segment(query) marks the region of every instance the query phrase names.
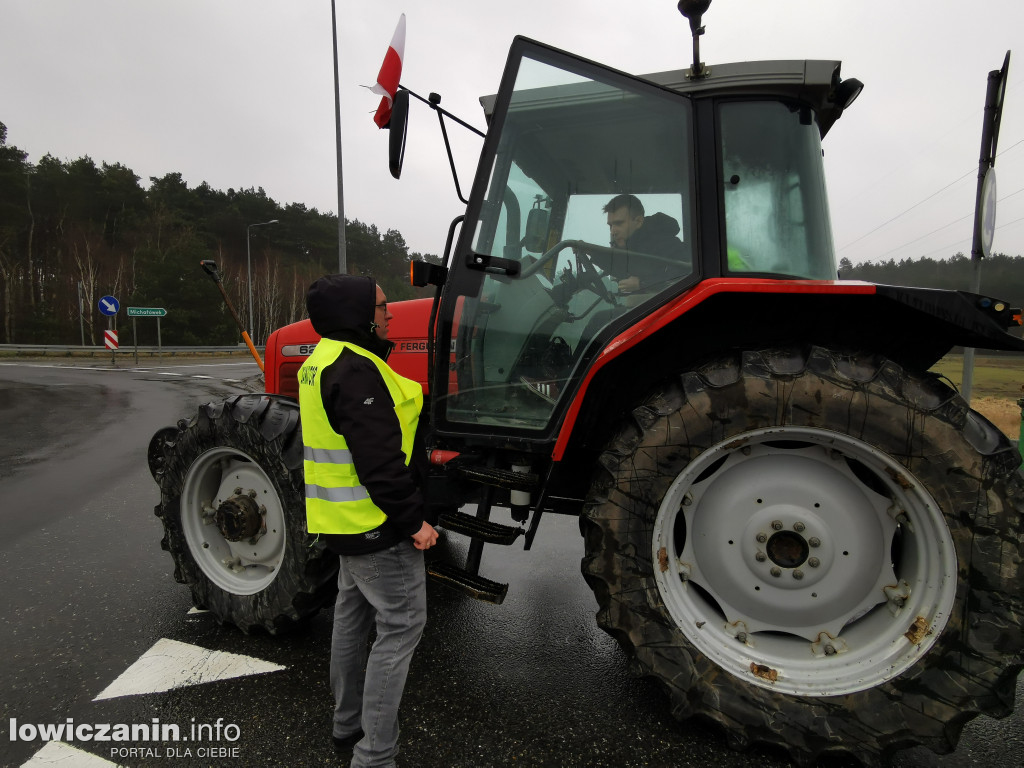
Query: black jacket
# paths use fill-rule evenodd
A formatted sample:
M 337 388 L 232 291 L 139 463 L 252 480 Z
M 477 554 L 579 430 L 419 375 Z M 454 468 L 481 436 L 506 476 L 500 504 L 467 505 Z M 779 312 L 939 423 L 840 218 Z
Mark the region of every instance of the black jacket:
M 331 427 L 345 437 L 360 481 L 366 488 L 372 501 L 388 518 L 378 529 L 362 534 L 321 534 L 329 548 L 340 554 L 363 554 L 388 548 L 419 531 L 427 515 L 422 490 L 427 472 L 425 448 L 418 433 L 409 467 L 405 465 L 401 429 L 388 388 L 373 362 L 358 354 L 346 351 L 320 373 L 320 393 Z M 307 293 L 307 308 L 314 328 L 321 336 L 357 345 L 386 360 L 393 345 L 380 339 L 370 328 L 374 320 L 376 284 L 372 278 L 343 275 L 332 275 L 318 279 Z
M 634 275 L 640 279 L 640 291 L 658 291 L 692 269 L 684 246 L 677 236 L 681 229 L 676 220 L 666 214 L 658 212 L 645 217 L 642 226 L 629 237 L 620 253 L 610 257 L 594 255 L 595 262 L 618 280 Z M 651 254 L 672 260 L 653 259 L 637 254 Z

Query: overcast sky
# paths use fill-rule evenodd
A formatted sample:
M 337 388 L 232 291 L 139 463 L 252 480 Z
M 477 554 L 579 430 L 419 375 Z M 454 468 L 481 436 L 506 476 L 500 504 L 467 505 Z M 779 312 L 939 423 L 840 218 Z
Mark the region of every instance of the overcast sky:
M 98 164 L 120 162 L 133 170 L 147 186 L 151 177 L 179 171 L 191 188 L 205 181 L 217 189 L 261 187 L 280 204 L 300 202 L 323 211 L 338 211 L 336 172 L 330 0 L 0 0 L 0 121 L 8 126 L 8 143 L 27 151 L 33 163 L 47 152 L 65 161 L 88 155 Z M 839 59 L 845 76 L 863 80 L 866 90 L 825 139 L 826 165 L 837 253 L 854 261 L 969 255 L 987 72 L 1000 67 L 1006 51 L 1014 48 L 996 164 L 999 203 L 994 251 L 1024 256 L 1024 44 L 1024 3 L 1019 0 L 715 0 L 706 16 L 701 58 L 709 64 L 750 59 Z M 413 252 L 441 253 L 449 221 L 463 209 L 454 192 L 436 118 L 427 107 L 413 103 L 404 177 L 397 182 L 387 173 L 387 135 L 371 121 L 378 99 L 362 86 L 372 85 L 400 14 L 408 16 L 403 85 L 422 94 L 439 92 L 444 106 L 481 129 L 485 125 L 477 97 L 496 91 L 511 39 L 518 33 L 635 74 L 685 68 L 690 64 L 690 30 L 672 0 L 518 0 L 514 3 L 477 0 L 337 0 L 345 216 L 402 232 Z M 480 141 L 455 125 L 464 188 L 468 188 Z

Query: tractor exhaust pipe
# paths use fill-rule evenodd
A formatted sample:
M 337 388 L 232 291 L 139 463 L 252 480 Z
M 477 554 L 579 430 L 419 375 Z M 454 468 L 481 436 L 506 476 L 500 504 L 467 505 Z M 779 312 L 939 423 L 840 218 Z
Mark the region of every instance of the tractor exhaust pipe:
M 201 260 L 200 264 L 203 269 L 215 282 L 225 302 L 241 332 L 243 338 L 248 348 L 258 365 L 261 371 L 264 371 L 264 364 L 248 333 L 244 327 L 223 286 L 221 277 L 214 260 Z

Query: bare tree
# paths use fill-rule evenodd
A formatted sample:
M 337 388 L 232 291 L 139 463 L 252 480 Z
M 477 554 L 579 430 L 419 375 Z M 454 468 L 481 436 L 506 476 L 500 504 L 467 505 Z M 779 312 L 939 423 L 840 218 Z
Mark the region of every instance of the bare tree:
M 82 284 L 85 297 L 85 303 L 89 310 L 85 312 L 84 322 L 88 329 L 88 336 L 90 344 L 96 344 L 94 329 L 94 304 L 98 296 L 99 270 L 93 260 L 91 247 L 87 238 L 83 240 L 84 254 L 80 252 L 77 240 L 73 244 L 74 259 L 79 277 Z

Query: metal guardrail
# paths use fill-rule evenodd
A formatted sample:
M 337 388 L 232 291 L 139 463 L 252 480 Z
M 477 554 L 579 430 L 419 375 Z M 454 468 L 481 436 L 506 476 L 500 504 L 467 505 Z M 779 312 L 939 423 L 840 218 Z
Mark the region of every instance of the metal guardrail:
M 236 355 L 249 357 L 250 353 L 246 345 L 220 346 L 166 346 L 158 347 L 154 345 L 122 345 L 116 350 L 107 349 L 103 346 L 55 345 L 0 344 L 0 357 L 34 356 L 39 357 L 82 357 L 135 355 L 137 351 L 140 356 L 215 355 Z M 257 347 L 262 353 L 265 349 Z

